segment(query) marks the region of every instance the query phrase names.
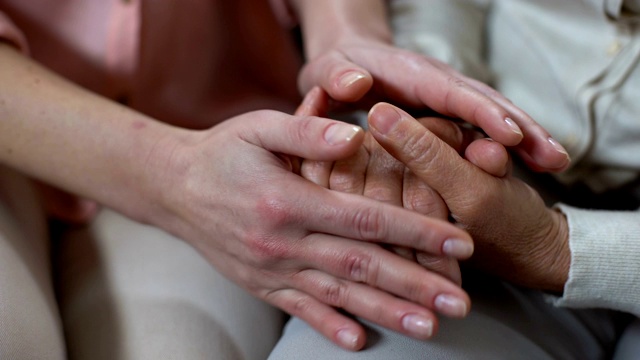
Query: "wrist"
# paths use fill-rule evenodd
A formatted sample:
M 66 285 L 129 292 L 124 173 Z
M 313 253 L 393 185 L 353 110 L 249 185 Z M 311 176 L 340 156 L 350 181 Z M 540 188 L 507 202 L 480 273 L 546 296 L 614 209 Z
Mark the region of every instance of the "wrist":
M 305 55 L 307 59 L 313 59 L 344 43 L 349 44 L 372 41 L 390 44 L 392 38 L 387 15 L 386 2 L 381 0 L 325 0 L 321 1 L 313 0 L 289 0 L 300 21 L 303 33 Z
M 131 202 L 131 213 L 127 215 L 141 222 L 155 225 L 173 233 L 174 224 L 176 219 L 180 188 L 184 178 L 186 163 L 184 154 L 199 131 L 183 129 L 162 124 L 158 124 L 158 128 L 146 134 L 146 139 L 142 139 L 138 145 L 137 153 L 144 156 L 138 156 L 130 166 L 136 173 L 127 177 L 135 180 L 132 186 L 137 194 L 136 198 L 140 200 Z
M 541 261 L 546 267 L 545 276 L 542 276 L 540 288 L 542 289 L 562 293 L 567 282 L 571 261 L 571 253 L 569 245 L 569 229 L 566 217 L 563 213 L 555 209 L 547 209 L 552 219 L 552 229 L 548 234 L 548 244 L 550 244 L 545 252 L 545 261 Z

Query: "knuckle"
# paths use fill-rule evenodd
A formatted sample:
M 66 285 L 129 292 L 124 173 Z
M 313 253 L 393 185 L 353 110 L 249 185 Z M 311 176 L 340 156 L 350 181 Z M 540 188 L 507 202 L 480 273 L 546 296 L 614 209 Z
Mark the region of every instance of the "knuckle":
M 354 215 L 352 222 L 357 230 L 361 239 L 369 241 L 378 240 L 384 237 L 386 231 L 385 226 L 385 220 L 382 211 L 380 211 L 379 207 L 369 207 L 358 210 Z
M 290 133 L 291 137 L 297 140 L 305 141 L 309 135 L 316 133 L 318 119 L 310 116 L 299 116 L 294 123 L 297 125 L 290 128 L 291 132 Z M 301 141 L 300 144 L 304 144 Z
M 330 189 L 340 191 L 340 192 L 360 194 L 362 189 L 364 188 L 364 180 L 351 174 L 343 174 L 334 172 L 331 176 L 330 181 Z
M 296 214 L 291 205 L 290 201 L 286 200 L 286 197 L 277 190 L 279 192 L 267 194 L 258 199 L 255 206 L 255 212 L 262 221 L 266 223 L 267 228 L 274 229 L 283 227 L 295 221 Z
M 460 78 L 455 76 L 449 76 L 447 80 L 449 84 L 450 85 L 455 88 L 466 88 L 470 86 L 467 83 L 467 82 Z
M 450 266 L 450 259 L 425 253 L 423 252 L 418 252 L 416 255 L 416 260 L 420 265 L 429 270 L 433 271 L 437 273 L 446 273 Z
M 404 206 L 408 209 L 412 210 L 423 215 L 427 215 L 445 219 L 448 214 L 448 209 L 438 194 L 431 188 L 425 185 L 419 187 L 407 194 Z
M 398 199 L 394 192 L 389 189 L 389 187 L 383 185 L 387 184 L 382 184 L 378 185 L 375 185 L 367 189 L 366 196 L 370 198 L 384 203 L 395 204 L 398 202 Z
M 328 180 L 330 177 L 331 168 L 333 164 L 332 162 L 318 161 L 307 160 L 303 160 L 301 167 L 301 174 L 304 178 L 313 182 L 318 185 L 325 187 L 328 185 Z
M 373 265 L 373 259 L 371 255 L 367 253 L 358 251 L 349 251 L 344 257 L 341 263 L 344 270 L 344 274 L 351 280 L 359 282 L 363 282 L 371 284 L 375 284 L 378 277 L 378 267 Z
M 312 301 L 310 297 L 306 296 L 298 296 L 292 300 L 289 306 L 285 309 L 292 315 L 296 315 L 307 314 L 313 307 Z
M 254 264 L 264 267 L 275 263 L 289 257 L 291 245 L 286 241 L 286 239 L 275 234 L 267 234 L 260 232 L 248 232 L 245 236 L 244 242 L 248 248 Z
M 338 280 L 324 283 L 319 290 L 321 300 L 327 304 L 337 307 L 342 308 L 347 303 L 348 293 L 347 285 L 343 282 Z
M 457 114 L 456 108 L 459 104 L 459 97 L 461 93 L 469 90 L 470 88 L 468 84 L 464 80 L 459 78 L 455 76 L 447 76 L 448 89 L 445 94 L 444 100 L 445 108 L 449 114 Z
M 407 164 L 412 170 L 421 172 L 429 168 L 441 149 L 441 145 L 440 142 L 436 141 L 436 137 L 431 133 L 425 129 L 425 130 L 417 133 L 411 134 L 407 137 L 407 140 L 404 146 L 404 150 L 407 155 L 408 162 Z
M 405 282 L 404 286 L 404 294 L 407 294 L 406 297 L 411 300 L 417 301 L 420 303 L 429 303 L 424 301 L 426 298 L 429 286 L 425 282 L 418 279 L 409 279 Z

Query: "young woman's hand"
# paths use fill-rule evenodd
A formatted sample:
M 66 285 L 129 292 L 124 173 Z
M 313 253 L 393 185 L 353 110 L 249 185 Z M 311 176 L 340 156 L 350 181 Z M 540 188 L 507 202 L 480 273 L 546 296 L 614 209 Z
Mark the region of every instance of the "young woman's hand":
M 465 316 L 470 307 L 469 298 L 459 286 L 448 280 L 382 248 L 380 244 L 412 248 L 437 256 L 446 256 L 456 259 L 468 258 L 474 249 L 469 235 L 445 221 L 429 218 L 411 211 L 360 196 L 329 190 L 304 179 L 295 173 L 297 157 L 321 161 L 335 161 L 349 157 L 360 148 L 364 137 L 363 129 L 337 121 L 308 116 L 292 116 L 272 111 L 259 111 L 232 118 L 206 131 L 194 132 L 185 143 L 172 146 L 159 146 L 160 158 L 172 159 L 165 172 L 166 178 L 157 178 L 168 191 L 162 195 L 166 216 L 164 228 L 186 240 L 202 252 L 217 269 L 256 296 L 307 322 L 326 336 L 347 349 L 355 350 L 364 346 L 365 332 L 355 320 L 341 313 L 339 309 L 397 331 L 422 339 L 429 338 L 437 329 L 436 313 L 457 317 Z
M 442 115 L 464 120 L 480 128 L 498 143 L 512 147 L 528 166 L 537 171 L 561 171 L 567 168 L 570 162 L 567 152 L 549 134 L 528 115 L 495 90 L 480 82 L 464 76 L 438 60 L 393 46 L 384 0 L 327 0 L 323 1 L 307 0 L 287 0 L 301 22 L 307 63 L 299 75 L 299 89 L 306 94 L 313 86 L 320 85 L 334 100 L 350 103 L 361 102 L 361 107 L 368 109 L 374 102 L 385 101 L 416 109 L 430 109 Z

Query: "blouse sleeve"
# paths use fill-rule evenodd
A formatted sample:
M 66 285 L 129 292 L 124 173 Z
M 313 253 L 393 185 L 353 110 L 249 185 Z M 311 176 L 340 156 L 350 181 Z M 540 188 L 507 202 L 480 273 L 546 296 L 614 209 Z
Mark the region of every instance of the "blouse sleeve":
M 584 210 L 561 204 L 555 206 L 567 216 L 570 234 L 571 264 L 569 276 L 562 297 L 556 300 L 556 305 L 577 308 L 607 308 L 631 313 L 640 317 L 640 209 L 635 211 L 614 211 Z

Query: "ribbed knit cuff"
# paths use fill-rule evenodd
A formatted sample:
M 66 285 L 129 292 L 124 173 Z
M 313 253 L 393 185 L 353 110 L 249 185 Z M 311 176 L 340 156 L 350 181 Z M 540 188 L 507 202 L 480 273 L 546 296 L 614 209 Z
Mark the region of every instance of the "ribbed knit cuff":
M 562 204 L 554 206 L 567 216 L 570 234 L 569 239 L 572 258 L 568 281 L 565 285 L 563 296 L 556 301 L 555 305 L 576 308 L 605 308 L 628 312 L 640 316 L 640 211 L 602 211 L 578 209 Z

